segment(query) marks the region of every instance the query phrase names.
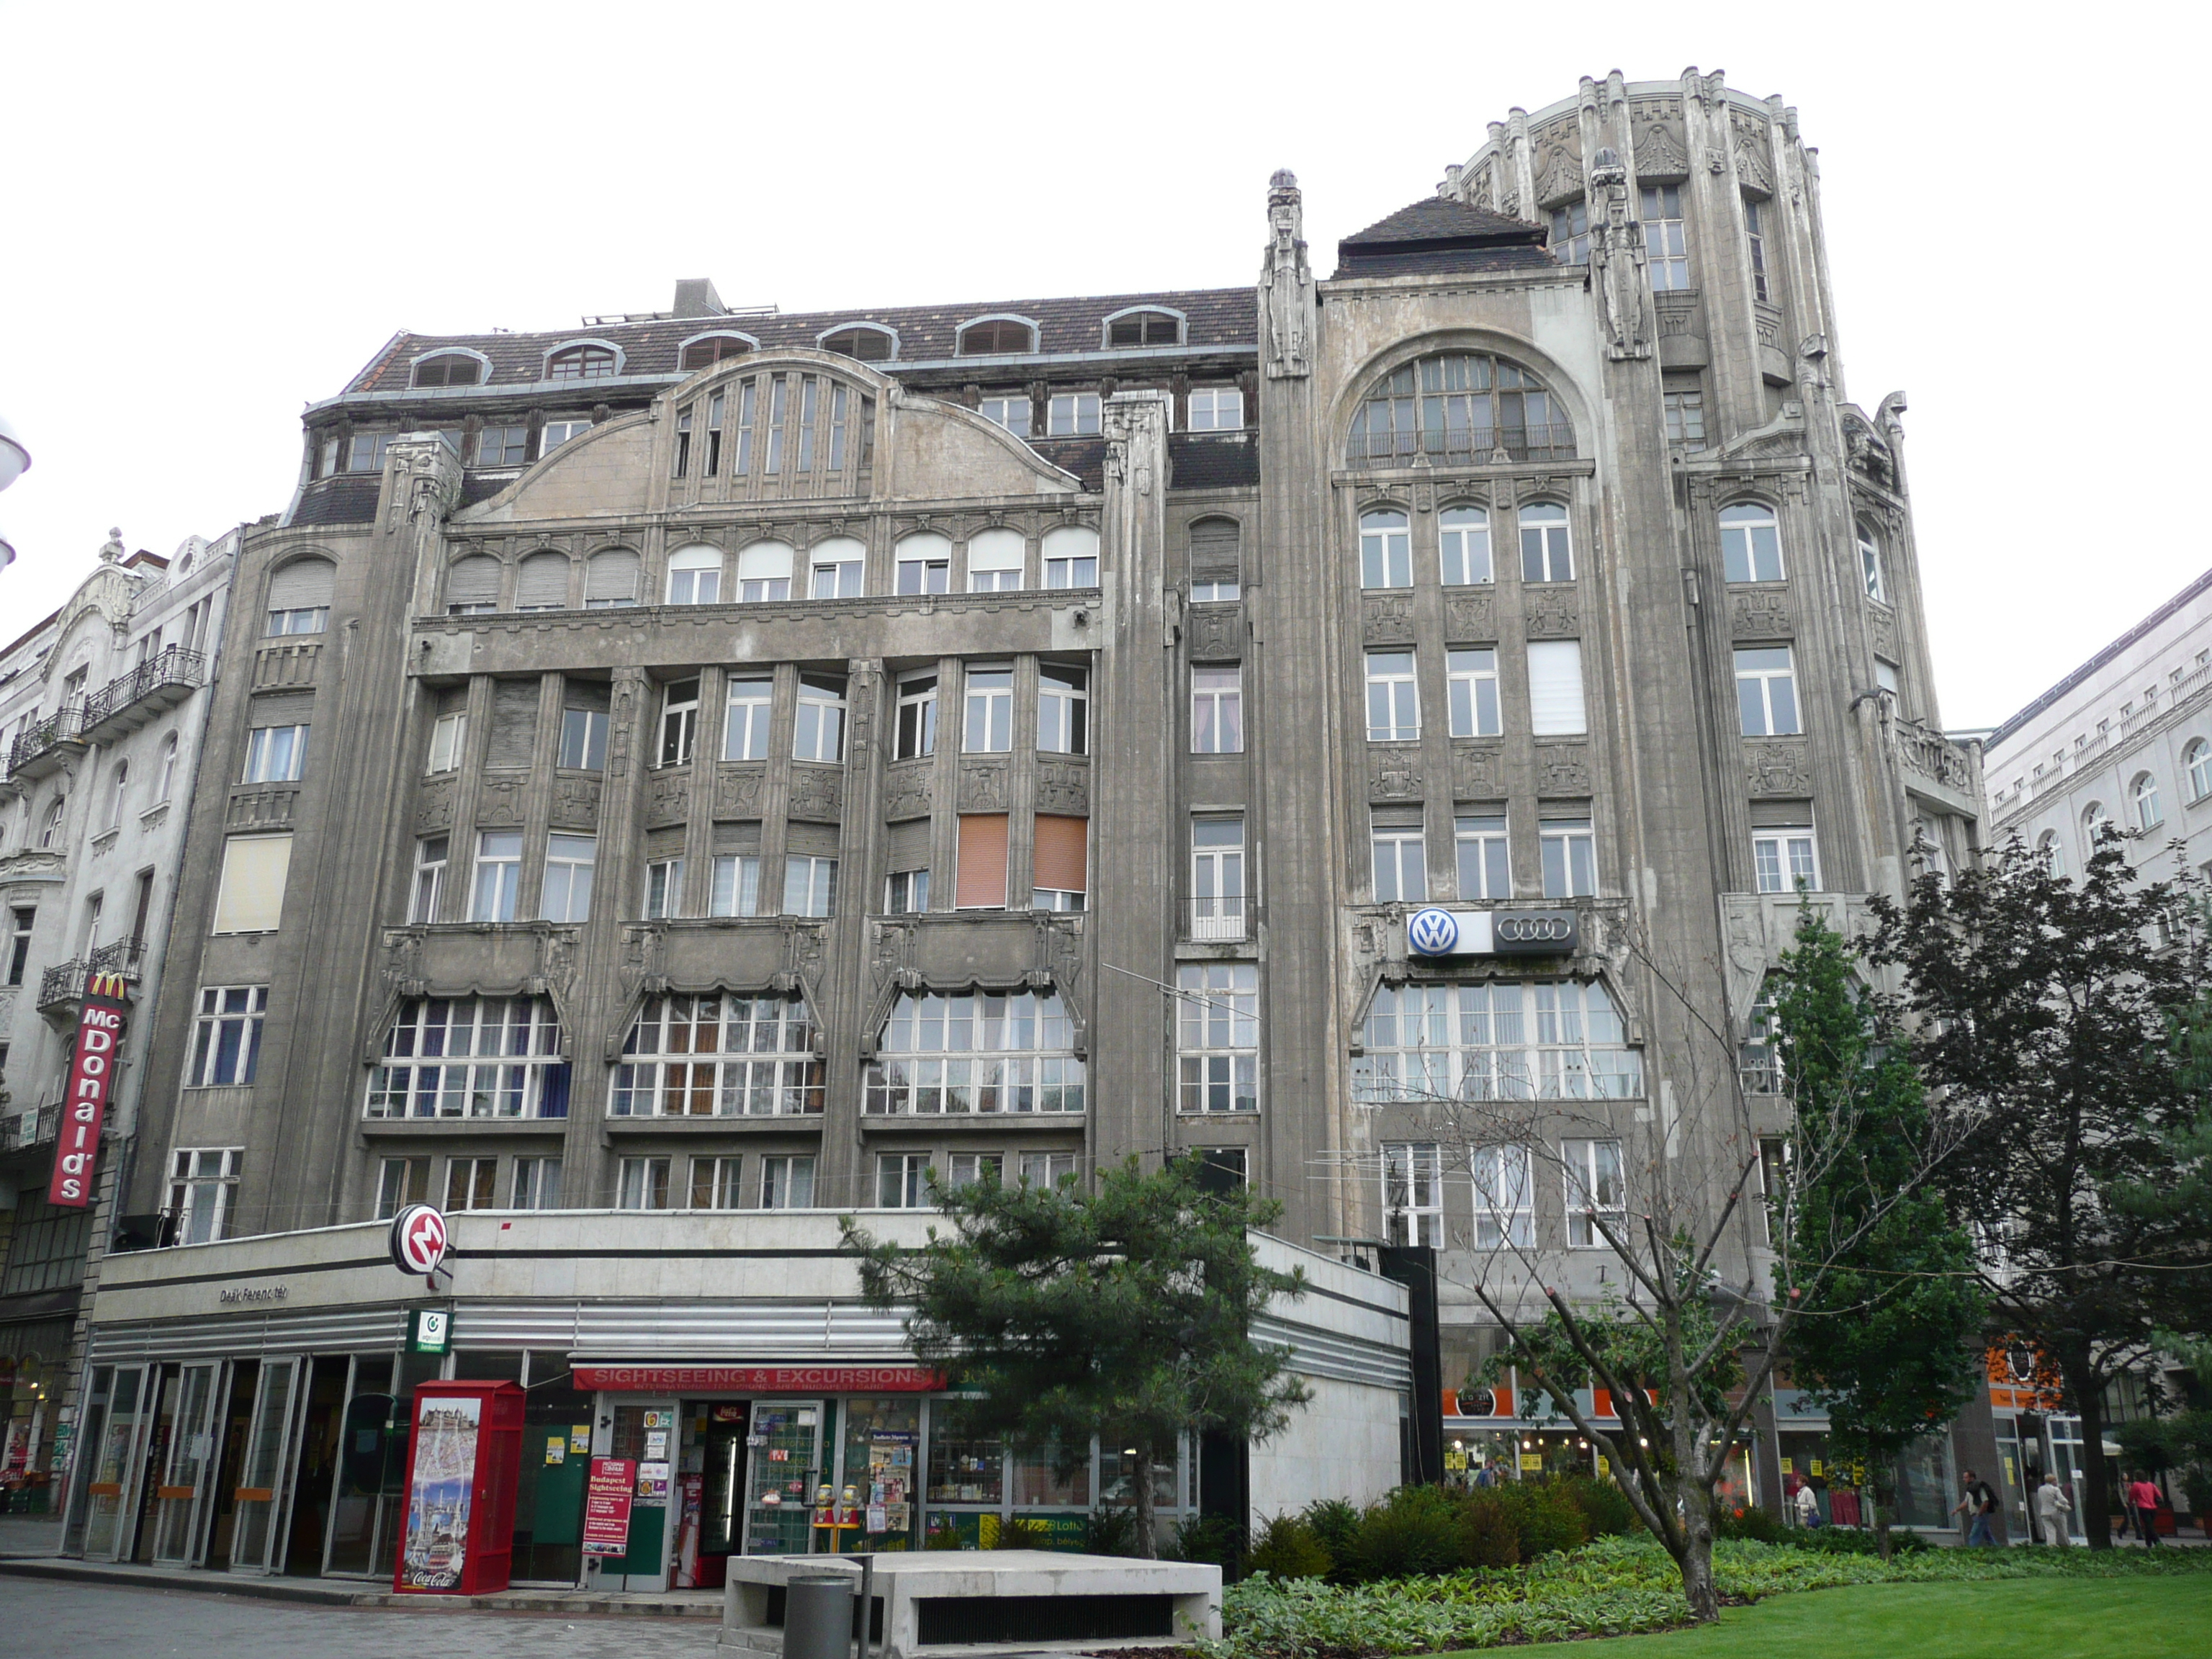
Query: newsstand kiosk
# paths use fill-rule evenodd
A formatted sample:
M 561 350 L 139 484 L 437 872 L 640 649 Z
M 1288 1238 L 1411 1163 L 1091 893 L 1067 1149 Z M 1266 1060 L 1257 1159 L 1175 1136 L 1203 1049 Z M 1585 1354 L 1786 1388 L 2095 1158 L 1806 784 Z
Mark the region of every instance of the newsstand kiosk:
M 504 1591 L 508 1586 L 526 1392 L 516 1383 L 457 1382 L 420 1382 L 414 1389 L 402 1533 L 394 1579 L 395 1592 L 471 1595 Z

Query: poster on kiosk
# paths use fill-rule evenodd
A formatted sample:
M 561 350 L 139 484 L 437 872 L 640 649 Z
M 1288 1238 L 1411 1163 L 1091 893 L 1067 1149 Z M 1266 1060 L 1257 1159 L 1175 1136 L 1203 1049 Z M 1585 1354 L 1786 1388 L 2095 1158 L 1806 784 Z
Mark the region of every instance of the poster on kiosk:
M 394 1583 L 396 1593 L 476 1595 L 507 1589 L 526 1393 L 513 1382 L 428 1382 L 416 1385 L 413 1397 L 402 1527 Z

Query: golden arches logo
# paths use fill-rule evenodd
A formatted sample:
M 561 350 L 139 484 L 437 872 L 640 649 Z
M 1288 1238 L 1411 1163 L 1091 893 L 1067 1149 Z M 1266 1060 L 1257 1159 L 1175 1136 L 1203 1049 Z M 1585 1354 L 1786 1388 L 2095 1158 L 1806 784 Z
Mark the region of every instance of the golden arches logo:
M 103 972 L 91 975 L 87 981 L 87 994 L 120 1000 L 127 999 L 127 981 L 123 975 Z

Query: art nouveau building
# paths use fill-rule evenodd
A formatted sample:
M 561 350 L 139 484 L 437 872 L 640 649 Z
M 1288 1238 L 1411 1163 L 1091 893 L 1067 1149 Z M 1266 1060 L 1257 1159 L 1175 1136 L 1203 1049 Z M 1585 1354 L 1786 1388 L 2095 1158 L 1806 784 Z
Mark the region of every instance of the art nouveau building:
M 204 1401 L 295 1425 L 290 1516 L 259 1514 L 253 1560 L 370 1561 L 382 1522 L 296 1483 L 349 1395 L 392 1387 L 403 1281 L 369 1294 L 378 1217 L 425 1197 L 469 1217 L 453 1287 L 457 1363 L 526 1376 L 623 1446 L 647 1408 L 575 1383 L 594 1364 L 896 1357 L 897 1334 L 803 1263 L 830 1235 L 797 1211 L 904 1211 L 926 1203 L 924 1176 L 1040 1180 L 1190 1150 L 1285 1200 L 1284 1239 L 1333 1254 L 1376 1237 L 1442 1248 L 1447 1378 L 1465 1376 L 1485 1346 L 1465 1285 L 1504 1239 L 1552 1253 L 1578 1291 L 1614 1283 L 1569 1193 L 1614 1207 L 1656 1159 L 1705 1182 L 1782 1129 L 1774 1104 L 1737 1088 L 1738 1048 L 1802 888 L 1844 909 L 1901 884 L 1917 824 L 1961 857 L 1977 833 L 1977 761 L 1936 733 L 1894 394 L 1869 416 L 1846 399 L 1820 237 L 1818 175 L 1790 112 L 1698 76 L 1605 84 L 1505 125 L 1437 191 L 1340 245 L 1332 276 L 1312 270 L 1293 178 L 1276 175 L 1257 288 L 805 315 L 730 313 L 697 282 L 667 312 L 550 333 L 395 338 L 339 393 L 308 409 L 301 487 L 282 522 L 247 536 L 211 742 L 193 811 L 211 843 L 180 892 L 175 983 L 149 1036 L 163 1158 L 222 1156 L 237 1242 L 112 1269 L 93 1356 L 124 1492 L 147 1401 L 207 1365 Z M 1297 1338 L 1339 1492 L 1395 1480 L 1405 1300 L 1365 1274 L 1382 1325 Z M 1545 1160 L 1481 1164 L 1439 1133 L 1429 1093 L 1560 1102 Z M 261 1056 L 251 1084 L 194 1074 L 208 993 L 246 994 Z M 914 1516 L 1024 1502 L 934 1448 Z M 181 1559 L 214 1559 L 203 1510 L 149 1525 Z M 885 1411 L 823 1387 L 808 1422 Z M 255 779 L 249 757 L 283 742 L 290 774 Z

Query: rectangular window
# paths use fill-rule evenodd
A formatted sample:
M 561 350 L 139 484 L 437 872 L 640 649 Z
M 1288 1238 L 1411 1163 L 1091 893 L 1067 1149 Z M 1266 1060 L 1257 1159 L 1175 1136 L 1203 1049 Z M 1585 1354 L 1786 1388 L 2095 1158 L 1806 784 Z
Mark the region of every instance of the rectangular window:
M 886 915 L 921 914 L 928 909 L 930 870 L 924 868 L 891 872 L 887 878 L 885 903 Z
M 182 1245 L 216 1242 L 224 1237 L 234 1208 L 242 1148 L 179 1149 L 173 1154 L 169 1203 L 175 1243 Z
M 569 418 L 548 421 L 543 428 L 540 447 L 541 457 L 550 453 L 562 444 L 588 431 L 592 423 L 588 418 Z
M 325 630 L 329 606 L 315 606 L 270 611 L 264 633 L 270 636 L 280 635 L 320 634 Z
M 1382 1201 L 1389 1243 L 1440 1248 L 1443 1244 L 1441 1147 L 1436 1143 L 1385 1143 L 1382 1147 Z
M 440 920 L 445 879 L 448 866 L 450 841 L 447 836 L 418 838 L 408 920 L 412 926 L 432 923 Z
M 1006 902 L 1008 855 L 1008 817 L 1003 814 L 963 814 L 958 820 L 958 859 L 955 902 L 958 908 L 1006 908 Z
M 931 1206 L 927 1181 L 931 1168 L 931 1154 L 923 1152 L 879 1154 L 877 1203 L 880 1208 L 919 1208 Z
M 668 1157 L 635 1157 L 621 1158 L 618 1167 L 616 1208 L 633 1211 L 663 1210 L 668 1207 L 671 1160 Z
M 1011 667 L 971 665 L 965 670 L 963 750 L 969 753 L 1009 752 L 1012 747 L 1013 690 Z
M 1876 658 L 1875 666 L 1877 690 L 1895 703 L 1900 696 L 1899 670 L 1896 665 Z M 2086 744 L 2086 738 L 2076 736 L 2075 745 L 2078 751 Z
M 1533 1249 L 1534 1232 L 1532 1160 L 1528 1148 L 1510 1145 L 1475 1147 L 1472 1155 L 1476 1247 Z
M 562 1034 L 549 997 L 411 998 L 404 1001 L 386 1036 L 382 1059 L 372 1072 L 364 1111 L 368 1118 L 565 1118 L 571 1068 L 562 1055 Z
M 1087 890 L 1087 818 L 1041 814 L 1034 819 L 1032 908 L 1079 913 L 1085 908 Z
M 1680 185 L 1645 185 L 1641 190 L 1642 226 L 1650 283 L 1655 291 L 1686 290 L 1690 285 L 1686 234 Z
M 721 1158 L 696 1157 L 691 1159 L 690 1208 L 732 1210 L 741 1207 L 740 1184 L 743 1160 L 740 1156 Z
M 1624 1099 L 1644 1094 L 1639 1049 L 1628 1046 L 1626 1024 L 1600 981 L 1381 985 L 1374 994 L 1362 1036 L 1364 1053 L 1354 1061 L 1354 1097 L 1368 1104 L 1438 1100 Z
M 1365 662 L 1369 741 L 1413 741 L 1419 738 L 1419 708 L 1413 652 L 1369 652 Z
M 18 907 L 11 909 L 8 966 L 6 984 L 12 987 L 23 985 L 25 980 L 36 916 L 36 908 Z
M 950 544 L 941 537 L 924 534 L 908 538 L 898 545 L 895 567 L 895 592 L 905 595 L 945 593 L 950 590 Z
M 1565 1196 L 1570 1246 L 1589 1249 L 1606 1246 L 1603 1227 L 1619 1236 L 1626 1211 L 1621 1142 L 1613 1139 L 1567 1139 L 1561 1144 L 1565 1172 Z
M 675 477 L 680 479 L 686 477 L 689 470 L 693 435 L 694 410 L 687 405 L 678 411 L 675 425 L 675 449 L 672 471 Z
M 185 1087 L 242 1086 L 254 1082 L 270 989 L 264 987 L 204 987 L 201 991 Z
M 1200 755 L 1243 752 L 1241 665 L 1216 667 L 1194 667 L 1191 670 L 1192 701 L 1192 750 Z
M 563 709 L 558 763 L 562 768 L 597 771 L 604 769 L 609 725 L 609 714 L 599 710 L 571 708 Z
M 817 676 L 802 676 L 799 681 L 793 754 L 794 760 L 835 763 L 842 761 L 846 710 L 845 683 L 842 678 Z
M 1670 385 L 1663 392 L 1666 433 L 1669 442 L 1691 451 L 1702 451 L 1705 447 L 1705 428 L 1701 386 L 1687 377 L 1680 386 Z
M 1487 508 L 1477 506 L 1446 509 L 1439 515 L 1441 580 L 1447 586 L 1491 584 L 1495 579 Z
M 576 924 L 588 921 L 596 855 L 596 840 L 594 836 L 556 833 L 550 836 L 543 881 L 542 911 L 545 921 Z
M 752 470 L 757 380 L 749 379 L 743 382 L 739 391 L 738 427 L 738 445 L 732 474 L 740 477 L 749 475 Z
M 817 375 L 803 376 L 798 427 L 798 449 L 795 469 L 802 473 L 811 471 L 814 466 L 819 395 L 821 381 Z
M 816 1158 L 809 1155 L 770 1155 L 761 1158 L 760 1209 L 767 1210 L 812 1208 Z
M 485 426 L 479 434 L 476 465 L 483 468 L 519 466 L 525 463 L 527 447 L 527 428 L 520 425 Z
M 647 863 L 643 915 L 646 920 L 673 919 L 681 916 L 684 862 L 681 856 L 652 860 Z
M 731 678 L 727 683 L 722 757 L 726 761 L 766 760 L 770 753 L 770 727 L 773 707 L 773 681 L 766 678 Z
M 1091 550 L 1079 553 L 1055 551 L 1052 544 L 1063 533 L 1056 531 L 1047 536 L 1043 561 L 1047 589 L 1090 588 L 1098 586 L 1098 561 L 1096 536 L 1090 537 L 1086 544 Z
M 896 757 L 903 759 L 927 757 L 934 753 L 938 680 L 934 673 L 910 678 L 899 684 L 896 719 Z
M 289 872 L 293 836 L 289 834 L 231 837 L 224 842 L 222 870 L 212 931 L 218 934 L 276 931 L 279 926 Z
M 1189 530 L 1189 598 L 1192 603 L 1224 603 L 1237 600 L 1241 592 L 1241 529 L 1235 521 L 1222 518 L 1208 518 L 1194 524 Z
M 1025 396 L 996 396 L 981 398 L 978 410 L 984 418 L 1019 437 L 1028 438 L 1031 428 L 1031 400 Z
M 526 1211 L 552 1210 L 561 1208 L 562 1180 L 562 1159 L 553 1157 L 526 1157 L 514 1159 L 509 1208 Z
M 1024 1185 L 1046 1188 L 1055 1188 L 1075 1176 L 1078 1154 L 1071 1152 L 1024 1152 L 1018 1156 L 1019 1182 Z
M 1096 435 L 1100 430 L 1101 398 L 1096 392 L 1052 395 L 1048 407 L 1048 435 Z
M 720 465 L 726 410 L 726 392 L 718 391 L 710 396 L 707 420 L 707 444 L 704 470 L 706 476 L 712 477 L 718 475 Z
M 1047 663 L 1039 665 L 1038 748 L 1041 751 L 1073 754 L 1087 754 L 1087 673 L 1084 669 Z
M 1556 503 L 1539 502 L 1520 508 L 1517 514 L 1522 559 L 1522 580 L 1528 583 L 1566 582 L 1573 580 L 1571 525 L 1565 508 Z
M 1424 902 L 1427 897 L 1424 832 L 1418 823 L 1394 823 L 1378 816 L 1371 826 L 1374 902 Z
M 783 471 L 788 403 L 788 375 L 775 374 L 770 377 L 769 408 L 768 413 L 769 431 L 764 470 L 769 476 L 779 475 Z
M 1178 969 L 1179 1106 L 1185 1112 L 1256 1111 L 1257 968 L 1250 963 L 1186 964 Z
M 760 868 L 761 860 L 757 854 L 724 854 L 714 859 L 710 900 L 710 915 L 718 917 L 741 917 L 758 915 Z
M 980 1182 L 1000 1182 L 1003 1180 L 1004 1154 L 996 1152 L 954 1152 L 950 1157 L 947 1186 L 955 1188 L 975 1185 Z
M 1192 820 L 1192 920 L 1190 937 L 1195 940 L 1242 939 L 1246 933 L 1246 874 L 1243 817 L 1201 817 Z
M 1244 426 L 1243 397 L 1241 390 L 1236 388 L 1195 388 L 1188 395 L 1188 430 L 1196 432 L 1240 429 Z
M 301 777 L 309 732 L 308 725 L 255 727 L 250 730 L 242 783 L 249 784 L 298 781 Z
M 515 918 L 519 895 L 523 836 L 521 830 L 486 830 L 479 832 L 470 920 L 480 922 L 512 922 Z
M 1778 522 L 1772 512 L 1760 503 L 1740 503 L 1722 511 L 1719 529 L 1726 580 L 1732 583 L 1778 582 L 1785 579 Z
M 811 598 L 817 599 L 835 599 L 863 597 L 865 586 L 865 559 L 858 556 L 833 556 L 840 553 L 857 553 L 859 544 L 840 538 L 836 543 L 816 549 L 811 556 Z
M 1764 894 L 1820 890 L 1814 831 L 1809 823 L 1802 825 L 1755 828 L 1752 839 L 1758 890 Z
M 380 1162 L 376 1219 L 389 1219 L 410 1204 L 428 1202 L 431 1160 L 428 1158 L 386 1158 Z
M 658 764 L 664 766 L 688 764 L 691 757 L 698 714 L 700 682 L 696 678 L 668 684 L 665 689 Z
M 1737 647 L 1734 653 L 1742 735 L 1747 736 L 1790 735 L 1802 732 L 1790 646 Z
M 1771 301 L 1771 288 L 1765 254 L 1762 204 L 1747 199 L 1743 204 L 1754 300 L 1763 303 Z
M 392 434 L 389 433 L 358 434 L 352 437 L 348 455 L 347 471 L 353 473 L 381 472 Z
M 1530 690 L 1531 730 L 1536 736 L 1584 734 L 1588 730 L 1580 641 L 1571 640 L 1531 641 L 1526 648 Z
M 448 1159 L 444 1207 L 447 1212 L 496 1207 L 496 1157 L 453 1158 Z
M 1027 557 L 1026 543 L 1018 532 L 1002 530 L 982 532 L 968 540 L 965 558 L 968 592 L 975 592 L 1019 591 L 1024 587 Z
M 1507 901 L 1512 896 L 1506 817 L 1502 813 L 1458 816 L 1455 822 L 1460 899 Z
M 1564 265 L 1581 265 L 1589 264 L 1589 213 L 1587 199 L 1578 198 L 1552 211 L 1549 247 L 1554 258 Z
M 1367 589 L 1410 588 L 1413 585 L 1410 532 L 1405 514 L 1393 511 L 1364 514 L 1360 525 L 1361 586 Z
M 433 774 L 457 769 L 462 763 L 465 750 L 466 714 L 461 711 L 440 714 L 434 722 L 428 751 L 427 771 Z
M 1448 685 L 1449 696 L 1450 733 L 1453 737 L 1497 736 L 1502 732 L 1496 651 L 1494 647 L 1454 649 L 1448 653 Z
M 787 857 L 783 904 L 783 914 L 811 917 L 828 917 L 834 913 L 836 893 L 838 860 L 831 857 L 793 855 Z
M 1546 817 L 1540 820 L 1540 836 L 1545 898 L 1590 896 L 1596 893 L 1593 823 L 1589 817 Z

